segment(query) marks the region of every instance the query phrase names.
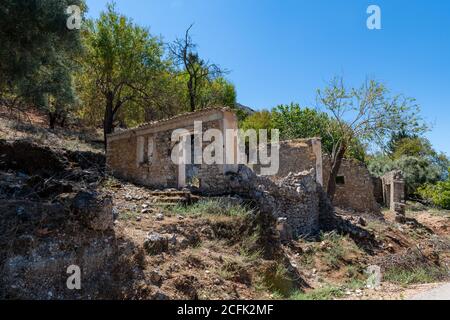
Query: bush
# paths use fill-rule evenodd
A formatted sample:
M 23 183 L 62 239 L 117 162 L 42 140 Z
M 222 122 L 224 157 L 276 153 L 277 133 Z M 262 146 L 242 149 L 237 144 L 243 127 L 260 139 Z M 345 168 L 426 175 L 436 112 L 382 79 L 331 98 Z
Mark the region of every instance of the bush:
M 422 187 L 418 189 L 418 192 L 421 197 L 435 206 L 444 209 L 450 209 L 450 177 L 445 181 L 441 181 L 434 184 L 427 184 Z M 450 173 L 450 168 L 449 171 Z

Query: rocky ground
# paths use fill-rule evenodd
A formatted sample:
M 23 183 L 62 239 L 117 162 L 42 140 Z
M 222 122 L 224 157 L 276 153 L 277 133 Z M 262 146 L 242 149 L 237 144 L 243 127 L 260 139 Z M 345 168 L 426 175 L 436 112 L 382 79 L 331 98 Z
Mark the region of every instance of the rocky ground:
M 103 152 L 94 135 L 82 134 L 83 140 L 74 133 L 54 134 L 35 122 L 27 125 L 0 118 L 0 258 L 0 298 L 61 299 L 65 298 L 106 299 L 405 299 L 448 279 L 450 256 L 450 213 L 431 209 L 415 204 L 408 204 L 407 223 L 398 224 L 391 213 L 363 214 L 336 209 L 339 226 L 336 231 L 329 230 L 311 239 L 290 239 L 283 236 L 275 219 L 259 213 L 255 203 L 239 197 L 204 198 L 184 190 L 151 190 L 109 177 L 105 172 Z M 67 267 L 74 264 L 83 269 L 82 291 L 67 291 Z M 383 277 L 382 285 L 375 289 L 367 289 L 367 268 L 372 265 L 380 267 Z

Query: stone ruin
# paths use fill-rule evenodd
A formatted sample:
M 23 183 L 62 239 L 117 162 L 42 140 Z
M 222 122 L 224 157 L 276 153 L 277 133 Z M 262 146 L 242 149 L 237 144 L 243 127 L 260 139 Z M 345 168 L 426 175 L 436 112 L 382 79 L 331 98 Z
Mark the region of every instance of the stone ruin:
M 403 177 L 403 173 L 400 171 L 392 171 L 387 173 L 381 177 L 382 184 L 382 188 L 383 202 L 390 210 L 396 214 L 396 220 L 399 222 L 405 222 L 405 181 Z
M 284 178 L 276 182 L 266 177 L 259 176 L 247 167 L 242 165 L 236 174 L 229 174 L 229 186 L 228 190 L 232 193 L 253 199 L 256 203 L 262 212 L 273 215 L 282 226 L 286 221 L 287 223 L 283 228 L 291 228 L 288 234 L 293 236 L 310 235 L 316 234 L 319 230 L 320 195 L 321 187 L 316 181 L 315 173 L 314 169 L 298 173 L 290 173 Z
M 238 122 L 236 114 L 229 108 L 214 108 L 180 115 L 161 121 L 144 124 L 137 128 L 116 132 L 107 137 L 107 167 L 116 176 L 155 189 L 177 188 L 182 189 L 188 187 L 203 195 L 218 195 L 237 194 L 249 197 L 256 202 L 261 210 L 270 211 L 281 223 L 285 221 L 292 230 L 294 235 L 307 235 L 316 233 L 319 229 L 320 213 L 320 200 L 324 193 L 323 186 L 329 175 L 329 161 L 327 156 L 322 154 L 321 138 L 301 139 L 290 141 L 281 141 L 278 149 L 280 157 L 280 167 L 277 175 L 264 177 L 257 174 L 265 167 L 260 164 L 246 166 L 238 164 L 174 164 L 170 157 L 176 144 L 171 139 L 173 130 L 183 128 L 192 142 L 198 138 L 195 133 L 195 121 L 202 121 L 202 133 L 211 128 L 222 132 L 224 139 L 224 157 L 237 160 L 238 146 L 236 139 L 226 135 L 227 129 L 238 130 Z M 375 200 L 375 191 L 371 176 L 365 166 L 357 162 L 344 160 L 340 173 L 334 205 L 358 211 L 379 211 L 380 207 Z M 225 144 L 232 144 L 232 148 L 225 148 Z M 210 144 L 203 142 L 203 148 Z

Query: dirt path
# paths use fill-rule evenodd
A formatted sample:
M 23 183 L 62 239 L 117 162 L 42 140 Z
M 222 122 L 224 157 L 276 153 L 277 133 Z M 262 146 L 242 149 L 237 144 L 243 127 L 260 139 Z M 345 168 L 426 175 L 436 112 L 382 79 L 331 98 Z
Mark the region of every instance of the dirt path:
M 430 290 L 414 296 L 410 299 L 415 300 L 450 300 L 450 283 L 448 283 L 431 290 Z

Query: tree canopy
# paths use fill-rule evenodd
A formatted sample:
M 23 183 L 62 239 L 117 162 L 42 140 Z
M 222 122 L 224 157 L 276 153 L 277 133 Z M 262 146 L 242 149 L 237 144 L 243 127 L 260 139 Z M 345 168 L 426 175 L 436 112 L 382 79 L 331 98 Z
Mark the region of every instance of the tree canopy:
M 19 102 L 31 103 L 51 114 L 57 109 L 64 108 L 75 102 L 76 97 L 73 85 L 73 73 L 76 67 L 73 60 L 81 51 L 81 36 L 79 30 L 70 30 L 67 26 L 67 8 L 70 4 L 85 7 L 84 0 L 44 0 L 36 1 L 14 0 L 4 0 L 0 4 L 0 98 L 3 103 L 13 108 Z

